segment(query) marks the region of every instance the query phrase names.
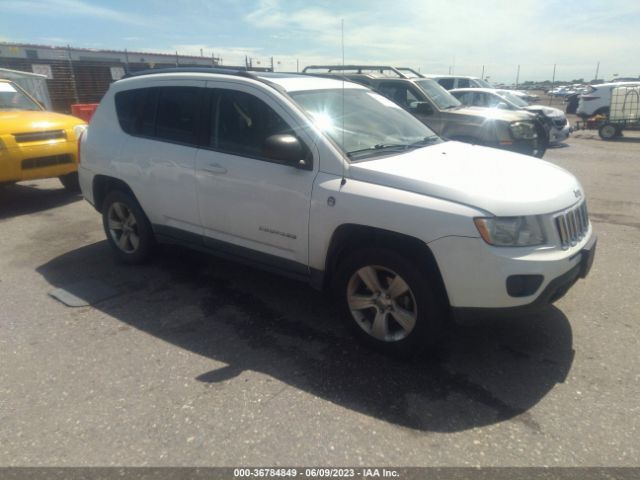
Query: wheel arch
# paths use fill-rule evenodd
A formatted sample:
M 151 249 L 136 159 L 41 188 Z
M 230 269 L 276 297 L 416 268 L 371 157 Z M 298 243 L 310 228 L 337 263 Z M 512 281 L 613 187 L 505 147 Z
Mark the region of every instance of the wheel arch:
M 446 304 L 449 308 L 449 300 L 444 282 L 436 259 L 428 245 L 416 237 L 374 227 L 357 224 L 344 224 L 335 229 L 330 241 L 325 262 L 325 270 L 321 286 L 324 290 L 329 286 L 341 260 L 345 258 L 349 253 L 357 248 L 368 247 L 376 247 L 387 248 L 401 253 L 411 259 L 425 266 L 425 271 L 438 290 L 438 295 Z
M 132 190 L 127 183 L 120 179 L 114 177 L 103 175 L 96 175 L 93 180 L 92 186 L 93 190 L 94 204 L 95 209 L 99 212 L 102 213 L 103 204 L 106 197 L 110 192 L 116 190 L 121 191 L 130 195 L 139 203 L 137 198 Z

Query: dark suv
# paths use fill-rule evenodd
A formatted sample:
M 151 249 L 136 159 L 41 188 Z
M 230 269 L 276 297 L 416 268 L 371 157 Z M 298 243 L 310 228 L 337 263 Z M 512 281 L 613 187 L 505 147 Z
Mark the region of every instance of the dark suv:
M 453 96 L 434 80 L 422 77 L 419 73 L 407 68 L 396 68 L 388 66 L 308 66 L 302 72 L 313 75 L 339 77 L 368 86 L 391 100 L 409 112 L 442 137 L 449 139 L 504 149 L 541 158 L 545 153 L 548 142 L 548 133 L 544 125 L 531 113 L 519 111 L 490 110 L 473 107 L 465 107 Z

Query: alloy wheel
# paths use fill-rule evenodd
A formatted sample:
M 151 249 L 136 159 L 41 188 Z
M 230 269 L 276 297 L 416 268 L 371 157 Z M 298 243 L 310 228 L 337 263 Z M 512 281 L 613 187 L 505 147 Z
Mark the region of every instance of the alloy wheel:
M 131 210 L 127 205 L 121 202 L 115 202 L 110 205 L 107 217 L 109 234 L 119 249 L 128 254 L 134 253 L 138 248 L 140 244 L 140 238 L 137 223 L 135 216 Z
M 418 314 L 416 300 L 408 284 L 400 275 L 386 267 L 370 265 L 361 268 L 354 272 L 347 285 L 347 297 L 348 307 L 354 320 L 366 332 L 375 339 L 386 342 L 393 342 L 401 340 L 407 337 L 415 327 Z

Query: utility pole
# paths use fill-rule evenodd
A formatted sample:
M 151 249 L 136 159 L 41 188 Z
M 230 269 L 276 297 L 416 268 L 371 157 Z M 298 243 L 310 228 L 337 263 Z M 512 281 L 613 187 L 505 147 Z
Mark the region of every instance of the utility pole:
M 555 81 L 556 69 L 556 64 L 554 64 L 553 68 L 552 83 L 551 88 L 553 91 Z M 549 105 L 551 105 L 552 100 L 552 96 L 550 96 L 549 99 Z
M 598 77 L 599 71 L 600 61 L 598 61 L 597 64 L 595 75 L 595 76 L 594 80 L 598 81 Z
M 484 79 L 484 75 L 485 67 L 486 66 L 482 65 L 482 68 L 481 79 L 485 80 Z
M 74 94 L 75 102 L 76 103 L 80 103 L 79 100 L 75 75 L 74 68 L 72 60 L 71 51 L 70 45 L 67 45 L 67 52 L 68 60 L 71 76 L 71 81 Z
M 296 59 L 296 71 L 298 74 L 299 70 L 299 59 Z
M 271 71 L 274 72 L 274 61 L 273 56 L 270 57 Z
M 129 71 L 129 61 L 128 52 L 126 48 L 125 49 L 125 58 L 126 72 L 128 75 Z
M 518 88 L 519 83 L 520 65 L 518 65 L 517 68 L 517 73 L 516 78 L 515 87 Z
M 177 68 L 179 65 L 179 61 L 178 52 L 176 49 L 175 56 L 176 54 L 176 58 L 175 62 Z

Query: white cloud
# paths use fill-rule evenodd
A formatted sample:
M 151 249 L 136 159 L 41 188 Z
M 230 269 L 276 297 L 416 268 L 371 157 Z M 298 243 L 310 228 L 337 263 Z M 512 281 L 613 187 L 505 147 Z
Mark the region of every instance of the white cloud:
M 345 18 L 344 40 L 346 63 L 387 63 L 412 66 L 431 73 L 446 73 L 451 67 L 459 74 L 480 75 L 484 64 L 486 73 L 496 80 L 515 81 L 517 65 L 521 66 L 520 80 L 551 78 L 554 63 L 558 65 L 557 75 L 571 78 L 592 76 L 597 61 L 602 60 L 601 74 L 607 74 L 608 69 L 640 68 L 634 46 L 640 39 L 640 30 L 635 22 L 624 21 L 640 16 L 640 2 L 631 0 L 609 1 L 593 7 L 580 4 L 559 4 L 550 0 L 520 0 L 516 2 L 501 0 L 459 0 L 454 4 L 445 0 L 422 2 L 402 0 L 380 2 L 373 0 L 354 13 L 349 3 L 333 4 L 331 8 L 296 6 L 292 2 L 282 3 L 278 0 L 261 0 L 256 9 L 244 18 L 253 28 L 276 33 L 274 40 L 286 58 L 296 57 L 306 62 L 335 63 L 341 60 L 340 18 Z

